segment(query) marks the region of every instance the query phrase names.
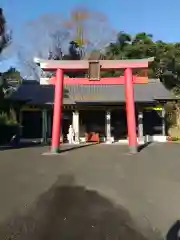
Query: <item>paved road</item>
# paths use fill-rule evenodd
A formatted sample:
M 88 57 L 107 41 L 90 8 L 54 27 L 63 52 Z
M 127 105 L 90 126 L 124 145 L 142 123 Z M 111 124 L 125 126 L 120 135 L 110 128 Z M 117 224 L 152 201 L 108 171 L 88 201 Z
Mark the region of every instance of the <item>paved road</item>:
M 17 235 L 15 239 L 21 239 L 25 240 L 30 239 L 36 240 L 55 239 L 96 239 L 100 240 L 109 239 L 114 240 L 119 239 L 163 239 L 158 235 L 165 235 L 171 226 L 179 219 L 180 213 L 180 157 L 180 144 L 153 144 L 144 149 L 138 155 L 129 155 L 125 146 L 115 145 L 102 145 L 88 146 L 63 152 L 61 155 L 47 156 L 41 154 L 48 151 L 47 147 L 34 147 L 0 151 L 0 239 L 4 239 L 10 233 Z

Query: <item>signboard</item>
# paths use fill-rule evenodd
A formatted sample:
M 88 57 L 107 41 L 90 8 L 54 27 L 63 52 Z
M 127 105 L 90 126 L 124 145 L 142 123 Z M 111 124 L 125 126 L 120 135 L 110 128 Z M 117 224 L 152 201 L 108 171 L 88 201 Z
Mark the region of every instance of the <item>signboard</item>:
M 26 105 L 22 107 L 21 110 L 22 111 L 41 111 L 41 109 L 36 106 L 30 105 Z
M 144 108 L 144 110 L 149 110 L 162 111 L 162 109 L 163 109 L 161 105 L 156 105 L 158 106 L 149 106 Z

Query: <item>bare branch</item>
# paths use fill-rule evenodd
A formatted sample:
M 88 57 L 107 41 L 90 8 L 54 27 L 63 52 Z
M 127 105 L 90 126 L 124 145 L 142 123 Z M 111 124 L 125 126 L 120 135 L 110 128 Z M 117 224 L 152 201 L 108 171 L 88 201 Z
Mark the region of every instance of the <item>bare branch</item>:
M 71 12 L 71 17 L 66 22 L 65 20 L 64 26 L 68 28 L 71 33 L 72 39 L 76 40 L 83 48 L 85 52 L 85 58 L 89 52 L 96 50 L 102 50 L 106 47 L 108 43 L 115 40 L 117 35 L 113 30 L 110 25 L 105 15 L 102 14 L 97 12 L 89 11 L 89 10 L 85 8 L 80 7 L 75 9 Z
M 29 59 L 27 56 L 28 54 L 24 52 L 22 48 L 21 47 L 21 51 L 19 50 L 17 54 L 18 59 L 21 67 L 21 71 L 23 76 L 23 78 L 30 80 L 32 79 L 33 80 L 38 80 L 39 82 L 40 78 L 41 74 L 42 74 L 42 70 L 34 63 L 33 58 L 32 59 L 29 55 Z
M 64 57 L 69 58 L 68 51 L 69 47 L 69 43 L 72 41 L 79 42 L 79 47 L 75 48 L 81 58 L 87 58 L 92 51 L 94 53 L 89 57 L 100 56 L 97 58 L 101 58 L 101 51 L 106 47 L 109 42 L 114 40 L 116 37 L 115 31 L 113 31 L 107 19 L 104 15 L 97 12 L 90 11 L 85 8 L 76 8 L 70 13 L 70 18 L 64 19 L 59 15 L 44 15 L 32 21 L 25 25 L 24 34 L 26 38 L 24 40 L 25 46 L 20 49 L 19 59 L 28 71 L 32 75 L 39 79 L 40 75 L 39 71 L 38 69 L 38 73 L 35 65 L 34 67 L 33 58 L 35 57 L 61 59 Z

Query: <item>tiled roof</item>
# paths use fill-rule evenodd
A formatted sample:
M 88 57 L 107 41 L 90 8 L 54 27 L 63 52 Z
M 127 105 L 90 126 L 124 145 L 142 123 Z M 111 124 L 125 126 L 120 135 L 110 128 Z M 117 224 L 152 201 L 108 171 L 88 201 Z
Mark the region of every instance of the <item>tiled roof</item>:
M 107 102 L 125 102 L 124 85 L 64 85 L 64 98 L 63 100 L 64 104 L 74 104 L 77 102 Z M 30 104 L 52 104 L 54 101 L 54 86 L 52 85 L 23 84 L 17 89 L 17 91 L 12 94 L 11 99 L 14 100 L 30 100 Z M 163 85 L 160 81 L 156 80 L 150 80 L 148 84 L 138 84 L 134 85 L 134 94 L 136 102 L 151 102 L 155 100 L 166 100 L 174 98 L 171 94 Z
M 51 104 L 53 103 L 54 95 L 54 86 L 50 85 L 29 84 L 22 84 L 10 97 L 11 100 L 17 100 L 29 101 L 30 104 Z M 66 88 L 64 91 L 64 104 L 70 104 L 74 103 L 69 99 L 69 97 L 66 93 Z

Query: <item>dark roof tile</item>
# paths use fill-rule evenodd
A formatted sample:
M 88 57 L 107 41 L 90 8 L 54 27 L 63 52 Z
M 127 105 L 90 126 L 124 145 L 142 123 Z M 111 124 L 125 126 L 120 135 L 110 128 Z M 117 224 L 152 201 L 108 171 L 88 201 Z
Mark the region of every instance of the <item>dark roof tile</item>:
M 74 104 L 77 102 L 125 102 L 124 85 L 64 85 L 64 95 L 63 104 Z M 14 100 L 30 100 L 30 104 L 52 104 L 54 101 L 54 86 L 50 85 L 25 84 L 24 84 L 22 84 L 17 90 L 17 91 L 12 94 L 11 99 Z M 171 94 L 163 85 L 160 81 L 149 81 L 149 84 L 138 84 L 134 85 L 134 94 L 136 102 L 149 102 L 160 99 L 170 99 L 175 98 Z

